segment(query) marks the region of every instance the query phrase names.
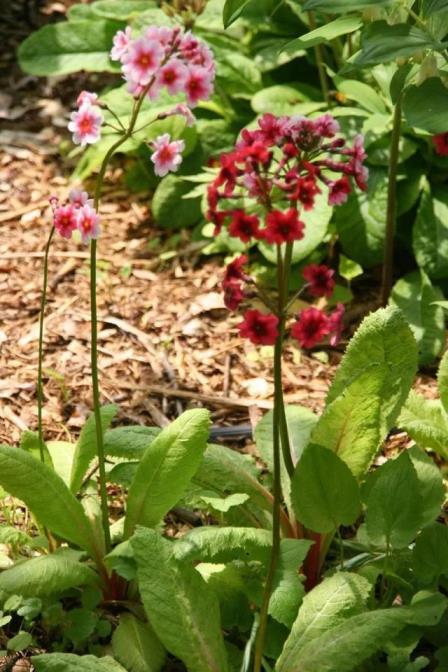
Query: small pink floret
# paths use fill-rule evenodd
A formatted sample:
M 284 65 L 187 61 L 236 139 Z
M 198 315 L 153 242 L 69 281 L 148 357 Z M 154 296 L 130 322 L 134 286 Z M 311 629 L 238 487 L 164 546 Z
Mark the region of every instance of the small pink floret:
M 158 176 L 163 177 L 169 172 L 176 172 L 182 162 L 182 152 L 185 148 L 185 144 L 183 140 L 175 141 L 171 141 L 171 136 L 167 133 L 156 138 L 153 143 L 153 146 L 155 150 L 150 160 L 154 163 L 154 171 Z
M 93 205 L 93 199 L 89 199 L 88 193 L 79 188 L 75 188 L 70 191 L 69 196 L 69 202 L 77 208 L 81 208 L 85 204 Z
M 210 98 L 213 92 L 213 72 L 205 67 L 193 65 L 195 66 L 190 66 L 187 81 L 186 79 L 185 90 L 188 104 L 192 107 L 196 106 L 200 100 L 206 100 Z
M 71 238 L 73 231 L 77 228 L 78 216 L 78 211 L 72 203 L 67 205 L 59 206 L 54 208 L 54 227 L 61 236 L 68 239 Z
M 124 31 L 118 31 L 113 39 L 113 47 L 110 53 L 110 59 L 120 61 L 126 55 L 129 45 L 131 38 L 132 29 L 128 26 Z
M 183 91 L 188 75 L 188 69 L 179 59 L 173 58 L 168 61 L 159 71 L 157 74 L 157 83 L 161 86 L 165 86 L 170 95 L 175 95 Z
M 82 146 L 95 143 L 100 139 L 101 133 L 101 127 L 103 120 L 103 116 L 100 110 L 95 106 L 85 103 L 76 111 L 71 114 L 71 120 L 67 127 L 73 134 L 73 142 Z
M 83 243 L 85 243 L 92 239 L 97 239 L 100 232 L 99 224 L 100 218 L 95 209 L 88 204 L 85 204 L 78 210 L 77 227 L 81 234 Z
M 164 51 L 162 47 L 158 42 L 152 41 L 146 38 L 140 38 L 131 42 L 127 51 L 123 58 L 123 71 L 127 79 L 129 79 L 141 86 L 147 86 L 160 65 L 164 55 Z
M 78 108 L 85 104 L 90 105 L 95 105 L 99 104 L 98 95 L 95 93 L 87 91 L 82 91 L 78 96 L 76 104 Z

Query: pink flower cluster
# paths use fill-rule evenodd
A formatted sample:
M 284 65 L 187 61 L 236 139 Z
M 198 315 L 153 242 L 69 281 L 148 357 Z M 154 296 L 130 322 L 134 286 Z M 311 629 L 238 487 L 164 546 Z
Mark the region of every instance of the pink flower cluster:
M 123 75 L 127 83 L 129 92 L 138 97 L 143 93 L 153 100 L 157 99 L 163 87 L 172 95 L 185 93 L 189 107 L 197 105 L 199 101 L 208 99 L 212 94 L 215 75 L 215 66 L 212 53 L 208 46 L 189 32 L 184 32 L 178 27 L 163 27 L 151 26 L 145 30 L 143 34 L 133 39 L 131 30 L 128 26 L 125 31 L 119 31 L 114 38 L 111 59 L 121 61 Z
M 167 133 L 156 138 L 152 144 L 155 150 L 151 157 L 151 160 L 154 164 L 154 170 L 156 174 L 161 177 L 165 176 L 169 172 L 176 172 L 178 169 L 182 161 L 182 152 L 185 148 L 184 140 L 172 141 L 170 135 Z
M 78 97 L 77 102 L 78 109 L 72 112 L 68 126 L 69 131 L 73 133 L 73 142 L 82 146 L 95 143 L 101 138 L 101 128 L 103 121 L 103 115 L 99 107 L 98 95 L 84 90 Z
M 353 181 L 362 191 L 367 188 L 368 171 L 363 162 L 366 157 L 362 136 L 357 136 L 352 147 L 346 147 L 346 139 L 336 136 L 339 131 L 339 124 L 331 115 L 327 114 L 313 120 L 299 116 L 276 116 L 267 113 L 258 120 L 258 127 L 255 131 L 244 130 L 234 150 L 221 156 L 218 175 L 208 188 L 208 219 L 214 223 L 218 232 L 224 223 L 228 223 L 230 235 L 238 237 L 244 242 L 260 239 L 275 245 L 303 238 L 303 223 L 300 219 L 300 212 L 312 209 L 323 184 L 328 188 L 328 200 L 331 205 L 340 205 L 346 201 L 351 191 Z M 260 205 L 267 212 L 264 228 L 257 213 Z
M 328 336 L 331 345 L 337 345 L 341 337 L 343 326 L 342 322 L 345 310 L 343 304 L 339 303 L 334 311 L 329 315 L 317 308 L 312 306 L 301 311 L 296 317 L 290 331 L 291 336 L 296 339 L 302 348 L 312 348 Z M 260 345 L 273 345 L 279 335 L 279 320 L 277 316 L 271 313 L 263 313 L 255 309 L 250 309 L 245 311 L 243 320 L 238 326 L 241 336 L 249 339 L 252 343 Z M 223 282 L 224 298 L 225 305 L 229 310 L 236 311 L 245 300 L 250 297 L 250 292 L 245 292 L 245 285 L 252 280 L 245 272 L 244 268 L 248 261 L 248 256 L 241 255 L 227 265 Z M 331 296 L 335 287 L 334 274 L 333 270 L 324 265 L 311 264 L 303 269 L 303 277 L 308 282 L 306 286 L 312 296 L 317 297 Z
M 91 239 L 95 239 L 99 237 L 100 230 L 99 226 L 100 218 L 96 210 L 93 206 L 93 200 L 89 198 L 87 192 L 78 189 L 74 189 L 70 192 L 68 202 L 63 204 L 59 204 L 59 199 L 55 197 L 50 198 L 50 203 L 53 210 L 54 226 L 57 232 L 66 239 L 70 239 L 75 230 L 79 230 L 83 242 L 86 243 Z

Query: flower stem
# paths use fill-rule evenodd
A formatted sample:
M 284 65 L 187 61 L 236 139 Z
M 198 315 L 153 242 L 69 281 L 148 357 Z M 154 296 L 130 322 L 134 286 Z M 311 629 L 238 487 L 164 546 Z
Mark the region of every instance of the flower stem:
M 43 463 L 44 461 L 43 419 L 42 421 L 44 400 L 43 389 L 43 373 L 44 323 L 48 282 L 48 261 L 51 242 L 56 228 L 52 226 L 46 245 L 44 255 L 43 280 L 43 286 L 41 299 L 39 323 L 38 365 L 38 381 L 37 390 L 38 412 L 38 438 L 40 458 Z
M 101 411 L 98 366 L 98 326 L 96 289 L 97 281 L 97 241 L 92 239 L 90 254 L 90 293 L 91 315 L 91 370 L 94 412 L 96 432 L 96 444 L 99 469 L 102 522 L 105 541 L 106 553 L 111 550 L 111 541 L 106 480 L 104 441 L 101 419 Z M 152 83 L 152 79 L 135 104 L 128 129 L 123 134 L 110 148 L 104 158 L 97 178 L 94 197 L 94 207 L 98 211 L 105 174 L 110 160 L 113 155 L 126 140 L 131 137 L 146 93 Z
M 381 299 L 382 305 L 387 305 L 392 287 L 393 281 L 393 269 L 394 237 L 396 217 L 397 189 L 397 176 L 399 156 L 399 147 L 402 113 L 401 96 L 396 103 L 395 108 L 390 149 L 387 208 L 385 240 L 383 265 L 381 295 Z

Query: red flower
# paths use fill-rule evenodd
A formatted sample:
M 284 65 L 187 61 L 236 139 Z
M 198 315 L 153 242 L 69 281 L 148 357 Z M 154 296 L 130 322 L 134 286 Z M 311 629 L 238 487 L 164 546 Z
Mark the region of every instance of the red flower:
M 433 145 L 434 143 L 436 153 L 442 156 L 448 156 L 448 132 L 439 134 L 433 136 L 432 139 Z
M 223 284 L 224 290 L 224 302 L 226 307 L 231 311 L 236 311 L 244 299 L 244 293 L 241 286 L 238 282 L 228 282 Z
M 304 278 L 309 284 L 309 289 L 311 294 L 316 297 L 331 296 L 335 286 L 334 274 L 334 270 L 324 265 L 310 264 L 304 268 L 302 274 Z
M 333 313 L 329 317 L 329 322 L 331 335 L 330 340 L 330 345 L 334 347 L 338 344 L 341 339 L 343 328 L 343 319 L 345 312 L 345 308 L 342 303 L 338 303 L 336 308 Z
M 286 242 L 291 242 L 303 238 L 304 223 L 299 220 L 297 210 L 293 208 L 289 208 L 285 213 L 278 210 L 273 210 L 267 215 L 266 222 L 266 227 L 263 232 L 263 236 L 267 242 L 271 243 L 280 244 Z
M 279 334 L 278 329 L 278 318 L 272 314 L 264 314 L 257 310 L 249 310 L 245 312 L 243 322 L 238 326 L 241 336 L 249 339 L 252 343 L 262 345 L 274 345 Z
M 329 189 L 329 194 L 328 201 L 329 205 L 340 205 L 346 202 L 349 195 L 351 191 L 351 185 L 349 179 L 345 176 L 339 179 L 328 183 Z
M 253 237 L 257 238 L 259 234 L 259 220 L 257 216 L 253 215 L 248 215 L 242 210 L 234 210 L 232 220 L 229 226 L 229 232 L 231 236 L 238 237 L 244 242 L 249 242 Z
M 306 177 L 304 178 L 298 178 L 293 192 L 287 197 L 291 200 L 298 201 L 303 205 L 304 210 L 311 210 L 314 206 L 315 200 L 315 196 L 321 192 L 314 178 L 310 177 Z
M 230 283 L 234 283 L 236 281 L 245 280 L 246 277 L 243 271 L 243 267 L 247 262 L 249 258 L 245 255 L 241 255 L 236 258 L 226 266 L 225 274 L 223 282 L 224 286 Z
M 310 307 L 301 312 L 297 320 L 292 327 L 291 332 L 291 336 L 296 339 L 302 348 L 310 348 L 314 346 L 324 339 L 326 335 L 330 332 L 330 319 L 321 311 L 314 307 Z
M 228 217 L 232 215 L 232 211 L 218 211 L 213 209 L 209 209 L 206 214 L 206 219 L 211 222 L 215 224 L 215 228 L 213 234 L 215 236 L 219 234 L 222 228 L 223 223 Z

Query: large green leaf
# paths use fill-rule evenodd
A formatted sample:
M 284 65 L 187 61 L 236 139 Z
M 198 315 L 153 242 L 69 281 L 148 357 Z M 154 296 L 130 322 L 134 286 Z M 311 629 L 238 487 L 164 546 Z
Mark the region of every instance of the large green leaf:
M 227 28 L 235 21 L 240 17 L 245 8 L 252 0 L 225 0 L 225 4 L 223 10 L 223 19 L 224 27 Z
M 448 418 L 439 400 L 430 400 L 426 399 L 414 391 L 411 391 L 398 420 L 398 425 L 408 433 L 410 437 L 418 443 L 422 448 L 431 449 L 446 459 L 448 458 Z
M 347 202 L 335 210 L 335 222 L 344 253 L 367 269 L 382 262 L 385 233 L 387 202 L 387 171 L 382 168 L 372 168 L 369 173 L 368 188 L 366 192 L 352 193 Z
M 446 113 L 448 102 L 448 90 L 437 76 L 425 80 L 421 85 L 417 86 L 413 85 L 408 87 L 403 98 L 403 110 L 408 125 L 425 131 L 432 134 L 445 133 L 447 128 Z
M 76 445 L 73 459 L 70 483 L 71 492 L 77 493 L 81 486 L 85 475 L 91 462 L 97 455 L 97 441 L 95 415 L 92 413 L 83 427 Z M 113 405 L 108 405 L 100 408 L 102 432 L 103 436 L 110 424 L 117 411 L 117 407 Z
M 296 468 L 292 482 L 291 495 L 294 511 L 298 520 L 303 523 L 305 527 L 319 533 L 328 533 L 342 525 L 350 525 L 355 522 L 361 512 L 361 503 L 358 483 L 346 463 L 333 451 L 318 445 L 311 444 L 306 449 Z
M 330 41 L 336 38 L 353 32 L 359 29 L 362 24 L 361 18 L 356 16 L 348 16 L 346 17 L 340 17 L 321 26 L 301 36 L 286 44 L 282 51 L 287 53 L 291 51 L 296 52 L 297 50 L 311 48 L 326 41 Z
M 323 12 L 336 13 L 344 13 L 375 6 L 385 6 L 391 3 L 391 0 L 308 0 L 304 3 L 303 10 L 308 11 L 318 10 Z
M 209 412 L 204 409 L 194 409 L 185 412 L 170 425 L 164 429 L 148 447 L 141 460 L 129 491 L 125 524 L 125 537 L 129 537 L 138 523 L 150 527 L 159 523 L 162 518 L 181 498 L 198 467 L 206 447 L 209 431 Z
M 164 228 L 175 229 L 186 228 L 193 225 L 198 222 L 201 217 L 201 211 L 200 198 L 184 198 L 191 190 L 191 184 L 174 175 L 169 175 L 159 183 L 153 196 L 152 205 L 152 213 L 155 220 L 160 227 Z
M 407 623 L 416 624 L 437 624 L 446 608 L 446 598 L 436 593 L 417 604 L 407 607 L 383 609 L 355 615 L 326 631 L 321 635 L 305 642 L 303 647 L 297 647 L 295 656 L 288 659 L 287 663 L 283 663 L 285 649 L 293 636 L 292 632 L 286 643 L 284 651 L 276 667 L 276 672 L 345 672 L 349 672 L 355 669 L 377 651 L 383 649 L 386 643 L 395 637 Z
M 421 512 L 421 525 L 425 526 L 432 523 L 440 514 L 445 497 L 445 487 L 442 472 L 431 457 L 427 455 L 425 451 L 415 444 L 408 451 L 409 456 L 415 469 L 418 481 L 422 504 Z
M 387 114 L 387 109 L 383 100 L 380 95 L 376 92 L 374 88 L 361 81 L 341 78 L 336 81 L 338 90 L 347 98 L 356 102 L 363 107 L 374 114 L 378 114 L 383 115 Z
M 300 240 L 294 242 L 292 254 L 292 263 L 296 264 L 303 260 L 321 244 L 327 232 L 333 209 L 328 203 L 328 193 L 324 187 L 321 194 L 316 199 L 315 206 L 312 210 L 307 212 L 303 211 L 300 216 L 305 225 L 304 232 L 304 237 Z M 258 246 L 263 255 L 272 263 L 276 263 L 277 259 L 275 250 L 272 245 L 262 242 Z
M 380 420 L 380 432 L 385 435 L 395 423 L 401 408 L 408 395 L 417 370 L 417 347 L 413 335 L 402 314 L 397 308 L 380 309 L 366 317 L 351 340 L 328 393 L 327 401 L 330 403 L 343 393 L 346 387 L 367 371 L 378 371 L 383 380 L 381 395 Z
M 288 405 L 285 409 L 292 455 L 294 464 L 299 460 L 309 440 L 312 431 L 318 419 L 316 415 L 309 409 L 303 406 L 296 406 Z M 257 424 L 255 429 L 254 436 L 257 448 L 261 457 L 271 470 L 273 469 L 272 443 L 273 439 L 273 412 L 269 410 Z
M 418 212 L 413 229 L 413 248 L 418 265 L 433 279 L 448 278 L 448 197 L 445 189 L 438 187 L 431 189 L 428 183 L 422 193 Z
M 448 4 L 447 0 L 423 0 L 422 5 L 422 9 L 424 16 L 428 17 L 438 12 L 443 11 L 448 11 Z
M 0 591 L 4 591 L 9 594 L 16 594 L 26 597 L 44 597 L 61 593 L 68 589 L 98 582 L 98 576 L 87 566 L 61 553 L 37 557 L 18 563 L 12 567 L 0 573 Z
M 33 656 L 32 661 L 36 672 L 125 672 L 125 669 L 111 657 L 107 656 L 100 658 L 90 655 L 82 656 L 66 653 L 54 653 L 50 654 L 42 654 L 37 656 Z
M 440 396 L 441 402 L 446 413 L 448 413 L 448 349 L 444 354 L 440 362 L 437 376 L 439 392 Z
M 272 544 L 272 533 L 267 530 L 245 527 L 231 527 L 205 526 L 192 530 L 175 543 L 174 552 L 176 558 L 193 562 L 224 563 L 237 560 L 266 562 L 269 558 Z
M 306 114 L 321 108 L 325 105 L 320 102 L 315 102 L 305 90 L 305 87 L 301 87 L 293 84 L 282 84 L 270 86 L 259 91 L 252 97 L 251 104 L 253 109 L 256 113 L 261 114 L 268 112 L 279 115 L 286 114 Z
M 404 452 L 399 457 L 384 464 L 375 472 L 373 485 L 370 489 L 367 498 L 366 528 L 369 538 L 374 545 L 388 548 L 405 548 L 415 537 L 421 525 L 421 512 L 422 504 L 419 484 L 415 468 L 408 454 Z
M 92 4 L 92 13 L 98 17 L 120 21 L 128 21 L 138 14 L 142 13 L 152 6 L 155 8 L 158 5 L 152 0 L 98 0 Z
M 143 455 L 146 449 L 152 442 L 160 432 L 160 428 L 154 427 L 147 427 L 140 425 L 132 425 L 115 428 L 105 432 L 104 439 L 104 448 L 106 455 L 122 458 L 129 460 L 139 460 Z
M 440 576 L 448 576 L 448 526 L 436 522 L 424 529 L 417 538 L 413 552 L 413 567 L 418 577 L 426 583 L 430 583 L 435 580 L 439 580 Z
M 385 21 L 375 21 L 364 29 L 361 38 L 361 51 L 355 59 L 355 64 L 359 66 L 370 66 L 379 64 L 399 58 L 405 58 L 413 55 L 420 50 L 434 47 L 434 42 L 427 32 L 415 26 L 406 23 L 390 25 Z
M 340 572 L 326 579 L 309 593 L 305 597 L 289 636 L 276 666 L 276 672 L 291 672 L 298 663 L 300 659 L 300 652 L 307 643 L 317 639 L 326 632 L 340 625 L 347 617 L 363 610 L 372 588 L 370 583 L 364 578 L 355 574 Z
M 138 567 L 139 588 L 146 613 L 157 635 L 168 651 L 182 660 L 190 672 L 227 672 L 228 668 L 225 648 L 220 626 L 219 606 L 215 596 L 197 571 L 188 562 L 182 563 L 176 560 L 173 553 L 173 544 L 163 538 L 154 530 L 139 528 L 131 541 Z
M 287 627 L 291 628 L 297 616 L 299 606 L 304 596 L 304 587 L 299 575 L 300 569 L 313 542 L 308 540 L 288 539 L 283 539 L 281 543 L 279 559 L 274 578 L 272 591 L 269 603 L 269 614 L 279 622 Z
M 121 664 L 130 672 L 160 672 L 165 661 L 166 655 L 164 648 L 160 642 L 149 624 L 140 620 L 130 613 L 123 613 L 120 617 L 120 621 L 118 626 L 114 632 L 112 639 L 112 648 L 114 655 Z
M 0 445 L 0 484 L 7 492 L 21 500 L 27 505 L 42 525 L 47 527 L 55 534 L 86 550 L 94 557 L 101 555 L 101 542 L 96 539 L 91 526 L 81 504 L 70 491 L 62 479 L 49 467 L 20 449 L 12 448 L 8 446 Z
M 117 71 L 117 66 L 110 61 L 109 54 L 112 44 L 113 37 L 118 30 L 123 27 L 123 23 L 105 20 L 60 22 L 45 26 L 33 33 L 23 41 L 18 50 L 19 63 L 22 69 L 27 73 L 40 76 L 66 74 L 82 70 L 93 71 Z
M 432 285 L 425 271 L 421 270 L 408 274 L 396 282 L 391 294 L 390 303 L 400 309 L 406 318 L 411 328 L 417 343 L 419 351 L 419 360 L 421 364 L 427 364 L 431 362 L 442 352 L 445 341 L 445 317 L 443 308 L 433 302 L 443 299 L 443 295 L 440 289 Z

